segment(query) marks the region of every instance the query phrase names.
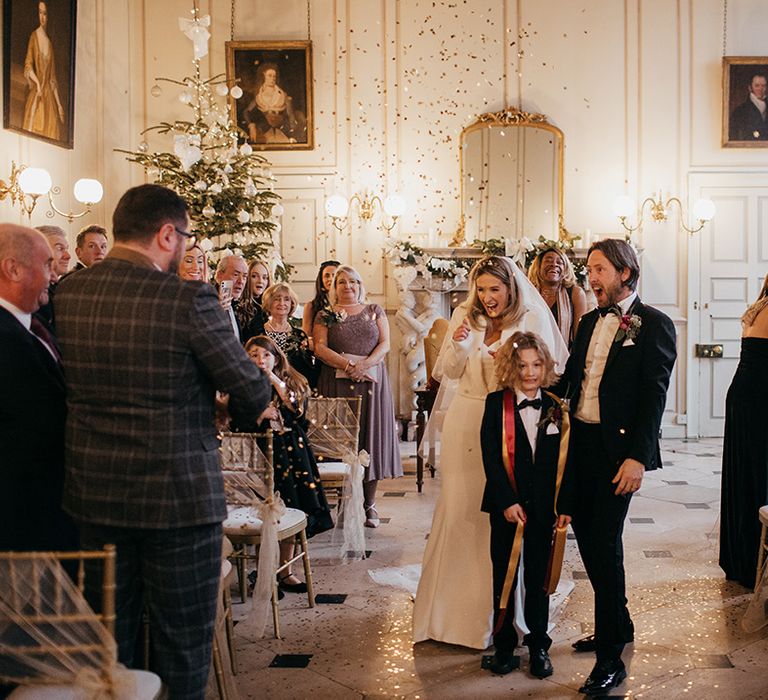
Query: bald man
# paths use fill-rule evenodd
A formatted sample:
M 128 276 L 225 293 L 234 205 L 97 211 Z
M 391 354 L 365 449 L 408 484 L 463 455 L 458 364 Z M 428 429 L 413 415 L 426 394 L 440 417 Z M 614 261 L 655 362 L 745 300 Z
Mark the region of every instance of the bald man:
M 54 256 L 45 236 L 36 230 L 10 224 L 0 224 L 0 456 L 0 550 L 26 551 L 72 549 L 78 544 L 73 522 L 61 509 L 64 469 L 65 384 L 55 340 L 33 314 L 48 301 L 48 288 L 55 276 L 52 270 Z

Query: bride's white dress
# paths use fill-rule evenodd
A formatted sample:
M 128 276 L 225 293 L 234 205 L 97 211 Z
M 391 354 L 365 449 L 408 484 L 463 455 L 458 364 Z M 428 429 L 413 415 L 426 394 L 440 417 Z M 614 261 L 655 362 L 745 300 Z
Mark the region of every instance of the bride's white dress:
M 491 351 L 498 349 L 508 337 L 518 330 L 541 334 L 548 346 L 556 349 L 553 355 L 562 362 L 568 356 L 558 332 L 556 340 L 550 330 L 549 318 L 542 323 L 538 314 L 527 312 L 516 326 L 503 330 L 500 341 L 489 347 L 484 344 L 484 329 L 472 330 L 468 338 L 460 343 L 449 339 L 466 314 L 466 310 L 460 307 L 454 312 L 436 370 L 449 379 L 459 380 L 456 392 L 449 405 L 442 427 L 439 466 L 441 487 L 423 560 L 422 573 L 416 596 L 413 617 L 414 643 L 429 639 L 483 650 L 490 645 L 492 636 L 493 598 L 492 567 L 490 556 L 490 527 L 488 515 L 480 510 L 486 480 L 482 462 L 480 431 L 486 395 L 497 388 Z

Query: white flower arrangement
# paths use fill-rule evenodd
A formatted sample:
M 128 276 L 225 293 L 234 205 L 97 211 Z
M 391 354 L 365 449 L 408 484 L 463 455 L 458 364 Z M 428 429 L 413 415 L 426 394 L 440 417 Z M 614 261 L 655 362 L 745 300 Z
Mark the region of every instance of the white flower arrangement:
M 447 284 L 453 288 L 457 287 L 466 279 L 468 272 L 468 261 L 461 259 L 442 258 L 428 254 L 421 248 L 407 241 L 389 237 L 384 240 L 383 249 L 386 257 L 397 267 L 413 267 L 419 276 L 423 277 L 428 286 L 434 276 L 442 281 L 441 286 Z

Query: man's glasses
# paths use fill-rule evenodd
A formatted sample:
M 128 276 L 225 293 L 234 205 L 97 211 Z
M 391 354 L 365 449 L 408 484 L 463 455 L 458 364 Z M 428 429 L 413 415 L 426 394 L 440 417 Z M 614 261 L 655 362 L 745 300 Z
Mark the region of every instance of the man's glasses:
M 174 226 L 176 232 L 181 235 L 186 239 L 186 244 L 185 249 L 188 251 L 195 247 L 197 243 L 197 238 L 195 233 L 191 233 L 178 228 L 179 227 Z

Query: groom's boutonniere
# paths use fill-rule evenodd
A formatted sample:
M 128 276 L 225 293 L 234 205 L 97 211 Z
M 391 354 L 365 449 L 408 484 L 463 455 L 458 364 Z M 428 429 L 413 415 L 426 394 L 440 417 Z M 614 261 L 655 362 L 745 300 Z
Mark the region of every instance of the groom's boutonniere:
M 636 314 L 623 314 L 620 319 L 619 327 L 614 339 L 614 342 L 621 342 L 626 340 L 630 341 L 634 341 L 639 333 L 642 324 L 642 320 L 640 316 Z

